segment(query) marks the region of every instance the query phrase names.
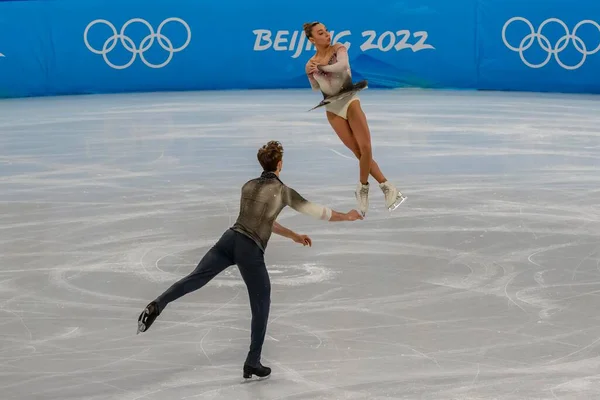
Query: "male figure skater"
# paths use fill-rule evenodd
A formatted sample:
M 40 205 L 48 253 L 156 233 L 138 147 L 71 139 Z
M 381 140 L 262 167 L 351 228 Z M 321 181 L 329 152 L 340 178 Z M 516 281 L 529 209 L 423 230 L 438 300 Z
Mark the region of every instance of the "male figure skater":
M 271 369 L 262 365 L 260 361 L 270 308 L 271 285 L 264 259 L 264 252 L 272 232 L 291 239 L 298 243 L 311 246 L 313 241 L 307 236 L 298 234 L 278 224 L 275 220 L 285 206 L 289 206 L 299 212 L 317 219 L 329 221 L 353 221 L 364 219 L 356 209 L 344 214 L 329 208 L 309 202 L 293 189 L 285 185 L 279 178 L 283 163 L 283 147 L 278 141 L 271 141 L 259 149 L 257 156 L 259 162 L 263 169 L 261 176 L 245 183 L 241 190 L 240 212 L 235 224 L 225 232 L 215 245 L 206 253 L 193 272 L 176 283 L 148 305 L 138 318 L 138 333 L 146 331 L 169 303 L 204 286 L 213 278 L 230 266 L 236 264 L 247 287 L 252 314 L 251 327 L 251 344 L 243 369 L 243 378 L 248 379 L 255 375 L 262 378 L 270 375 Z

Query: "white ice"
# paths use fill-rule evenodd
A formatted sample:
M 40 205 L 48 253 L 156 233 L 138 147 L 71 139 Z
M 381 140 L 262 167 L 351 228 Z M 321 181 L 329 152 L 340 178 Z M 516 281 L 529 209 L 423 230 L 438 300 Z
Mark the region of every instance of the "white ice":
M 391 214 L 385 209 L 381 191 L 372 184 L 370 213 L 362 222 L 330 224 L 284 210 L 279 222 L 313 238 L 313 248 L 305 248 L 286 239 L 273 237 L 265 254 L 272 280 L 272 310 L 262 361 L 274 369 L 270 380 L 241 384 L 241 369 L 249 344 L 250 313 L 246 289 L 235 266 L 201 289 L 170 305 L 148 332 L 136 336 L 137 317 L 146 304 L 194 268 L 204 253 L 237 218 L 240 185 L 260 173 L 255 151 L 270 138 L 280 140 L 286 148 L 282 180 L 311 200 L 345 212 L 355 206 L 353 193 L 358 177 L 358 162 L 331 131 L 322 110 L 306 111 L 321 99 L 308 90 L 101 95 L 0 101 L 0 391 L 2 400 L 27 400 L 326 399 L 592 399 L 600 397 L 600 102 L 593 96 L 436 91 L 381 91 L 370 89 L 360 95 L 370 124 L 375 158 L 384 172 L 409 198 Z

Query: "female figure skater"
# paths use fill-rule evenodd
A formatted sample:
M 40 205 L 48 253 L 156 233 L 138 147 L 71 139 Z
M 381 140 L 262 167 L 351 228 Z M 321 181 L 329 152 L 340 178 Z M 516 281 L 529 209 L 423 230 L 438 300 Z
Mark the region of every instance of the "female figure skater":
M 390 211 L 398 207 L 406 198 L 396 187 L 385 178 L 378 165 L 372 158 L 372 154 L 370 133 L 365 114 L 361 108 L 358 94 L 335 101 L 325 106 L 328 121 L 344 145 L 350 149 L 359 160 L 359 182 L 355 193 L 358 204 L 358 209 L 365 215 L 369 205 L 368 195 L 369 191 L 369 173 L 377 181 L 384 194 L 386 205 Z M 306 73 L 313 90 L 320 90 L 326 97 L 335 95 L 352 86 L 352 79 L 347 50 L 344 45 L 337 43 L 332 45 L 330 34 L 322 23 L 318 22 L 304 23 L 303 29 L 306 36 L 316 47 L 316 54 L 306 63 Z

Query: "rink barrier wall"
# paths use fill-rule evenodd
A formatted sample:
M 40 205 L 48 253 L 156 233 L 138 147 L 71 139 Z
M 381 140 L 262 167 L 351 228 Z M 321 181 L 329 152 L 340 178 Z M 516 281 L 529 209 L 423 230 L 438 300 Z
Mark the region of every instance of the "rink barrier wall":
M 7 97 L 148 91 L 309 88 L 303 67 L 315 50 L 302 33 L 302 23 L 317 19 L 322 20 L 333 33 L 334 40 L 345 44 L 349 49 L 354 80 L 368 79 L 370 87 L 391 88 L 409 87 L 599 93 L 600 84 L 600 2 L 588 0 L 569 2 L 562 0 L 422 0 L 417 2 L 381 1 L 367 6 L 361 1 L 319 3 L 317 8 L 307 2 L 179 0 L 167 1 L 145 0 L 30 0 L 0 2 L 0 97 Z

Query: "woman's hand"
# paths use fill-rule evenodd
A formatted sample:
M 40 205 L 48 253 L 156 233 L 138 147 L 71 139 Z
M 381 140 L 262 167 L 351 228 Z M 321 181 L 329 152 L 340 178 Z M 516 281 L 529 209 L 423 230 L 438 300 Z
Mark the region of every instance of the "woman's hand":
M 309 74 L 312 74 L 320 71 L 318 67 L 319 67 L 319 64 L 312 60 L 310 62 L 309 60 L 308 70 Z

